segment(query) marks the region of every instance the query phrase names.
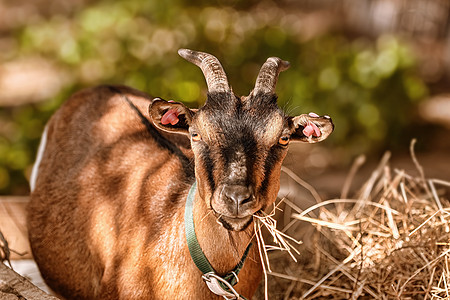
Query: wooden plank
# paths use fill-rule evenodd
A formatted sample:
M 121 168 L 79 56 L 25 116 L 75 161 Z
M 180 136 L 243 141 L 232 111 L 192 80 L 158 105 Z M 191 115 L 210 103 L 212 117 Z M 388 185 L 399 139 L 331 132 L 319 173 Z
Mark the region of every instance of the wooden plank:
M 49 295 L 38 288 L 26 279 L 15 272 L 2 263 L 0 263 L 0 299 L 6 299 L 17 300 L 21 299 L 34 300 L 57 300 L 58 298 Z
M 31 258 L 31 252 L 28 240 L 26 221 L 26 208 L 29 198 L 25 197 L 10 196 L 8 197 L 0 197 L 0 230 L 3 234 L 9 245 L 9 248 L 19 253 L 25 253 L 25 255 L 21 256 L 13 252 L 11 254 L 11 259 L 26 259 Z

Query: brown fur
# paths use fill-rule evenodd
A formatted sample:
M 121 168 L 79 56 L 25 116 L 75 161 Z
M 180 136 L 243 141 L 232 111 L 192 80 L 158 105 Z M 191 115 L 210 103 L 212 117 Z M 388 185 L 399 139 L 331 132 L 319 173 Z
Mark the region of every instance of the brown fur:
M 222 299 L 213 295 L 202 281 L 200 272 L 193 263 L 189 255 L 184 233 L 184 201 L 168 201 L 168 199 L 185 199 L 189 186 L 177 158 L 156 145 L 137 116 L 123 99 L 105 86 L 77 93 L 64 104 L 48 123 L 48 141 L 39 171 L 36 188 L 31 197 L 28 220 L 29 234 L 34 256 L 44 278 L 51 288 L 66 298 L 81 299 Z M 203 201 L 197 199 L 194 216 L 199 241 L 207 257 L 218 272 L 229 272 L 239 260 L 251 237 L 251 227 L 242 232 L 230 232 L 216 223 L 216 219 L 205 206 Z M 240 282 L 235 288 L 243 295 L 250 298 L 254 292 L 261 277 L 261 268 L 255 246 L 251 252 L 239 276 Z M 128 88 L 119 88 L 142 112 L 146 112 L 151 99 L 142 93 Z M 165 135 L 182 147 L 188 139 Z M 183 149 L 189 156 L 191 150 Z

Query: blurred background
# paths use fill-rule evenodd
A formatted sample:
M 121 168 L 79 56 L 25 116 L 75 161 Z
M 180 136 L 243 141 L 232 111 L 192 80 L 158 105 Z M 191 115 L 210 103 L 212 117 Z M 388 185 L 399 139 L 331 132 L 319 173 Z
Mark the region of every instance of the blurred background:
M 0 0 L 0 195 L 25 195 L 29 193 L 28 180 L 43 127 L 56 108 L 72 93 L 83 88 L 101 84 L 125 84 L 162 98 L 180 100 L 194 108 L 205 100 L 206 86 L 201 70 L 177 56 L 178 48 L 189 48 L 214 54 L 221 61 L 236 95 L 247 95 L 252 88 L 260 67 L 269 56 L 277 56 L 291 62 L 291 68 L 281 74 L 277 87 L 280 106 L 291 115 L 312 112 L 331 115 L 337 128 L 330 138 L 319 146 L 292 146 L 292 152 L 304 153 L 286 160 L 292 167 L 307 168 L 323 180 L 323 170 L 347 170 L 356 156 L 362 154 L 375 161 L 387 150 L 393 151 L 395 157 L 407 157 L 411 138 L 418 138 L 417 152 L 424 155 L 424 163 L 442 179 L 450 179 L 450 78 L 450 0 L 318 0 L 242 1 L 169 0 L 161 1 L 119 0 L 112 1 L 80 0 L 63 1 L 51 0 Z

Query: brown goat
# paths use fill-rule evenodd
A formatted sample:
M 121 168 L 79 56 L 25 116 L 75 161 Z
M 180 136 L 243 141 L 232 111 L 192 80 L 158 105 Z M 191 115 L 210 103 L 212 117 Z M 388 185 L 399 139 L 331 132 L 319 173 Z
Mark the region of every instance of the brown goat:
M 201 68 L 207 81 L 208 95 L 204 106 L 197 110 L 189 109 L 181 103 L 154 99 L 143 93 L 127 87 L 103 86 L 76 93 L 55 113 L 47 125 L 32 176 L 32 192 L 28 212 L 28 229 L 33 255 L 45 280 L 53 290 L 68 299 L 223 299 L 211 292 L 203 281 L 202 274 L 191 258 L 186 242 L 184 217 L 186 198 L 192 184 L 196 181 L 193 216 L 196 234 L 201 248 L 217 274 L 225 274 L 235 267 L 253 237 L 253 215 L 262 211 L 275 201 L 279 187 L 280 168 L 290 141 L 318 142 L 326 138 L 333 130 L 331 119 L 313 114 L 288 117 L 278 108 L 274 91 L 279 72 L 287 68 L 289 64 L 277 58 L 269 58 L 260 70 L 254 89 L 249 96 L 238 98 L 231 91 L 224 71 L 217 58 L 209 54 L 182 49 L 179 54 Z M 248 299 L 252 297 L 262 276 L 258 250 L 252 247 L 240 273 L 236 291 Z

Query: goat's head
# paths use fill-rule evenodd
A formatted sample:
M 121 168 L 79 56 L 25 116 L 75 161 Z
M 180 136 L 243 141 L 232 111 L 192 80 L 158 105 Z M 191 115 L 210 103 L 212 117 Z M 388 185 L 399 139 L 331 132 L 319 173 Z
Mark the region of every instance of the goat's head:
M 204 106 L 197 110 L 190 109 L 178 102 L 169 102 L 159 99 L 154 100 L 149 110 L 153 124 L 162 130 L 189 135 L 195 158 L 195 170 L 200 196 L 213 211 L 225 228 L 238 231 L 246 228 L 251 222 L 253 214 L 264 209 L 275 201 L 279 188 L 279 181 L 281 166 L 290 141 L 301 141 L 311 143 L 322 141 L 333 131 L 333 123 L 328 116 L 321 117 L 314 114 L 291 117 L 284 114 L 277 104 L 277 97 L 274 91 L 279 73 L 289 67 L 289 63 L 273 57 L 269 58 L 261 68 L 253 90 L 248 96 L 240 98 L 234 95 L 228 83 L 225 72 L 216 57 L 205 53 L 182 49 L 179 54 L 202 69 L 208 85 L 208 95 Z

